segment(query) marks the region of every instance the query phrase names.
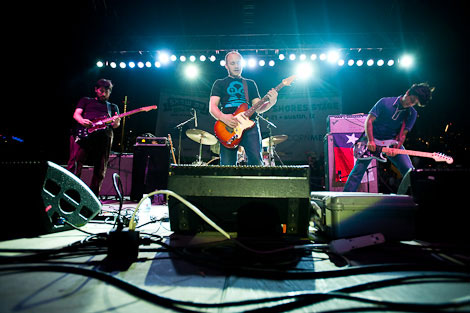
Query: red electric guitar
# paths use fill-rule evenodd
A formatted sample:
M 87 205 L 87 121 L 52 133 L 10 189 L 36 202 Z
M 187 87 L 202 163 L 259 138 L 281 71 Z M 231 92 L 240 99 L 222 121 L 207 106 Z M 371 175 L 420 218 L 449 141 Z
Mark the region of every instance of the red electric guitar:
M 256 124 L 250 118 L 256 111 L 259 107 L 269 100 L 268 96 L 266 94 L 264 97 L 251 107 L 249 109 L 247 103 L 241 104 L 233 114 L 237 119 L 239 123 L 236 128 L 231 128 L 221 121 L 217 121 L 214 126 L 215 134 L 221 144 L 228 148 L 237 148 L 243 136 L 243 132 L 247 129 L 251 128 Z M 283 79 L 281 83 L 274 88 L 277 92 L 285 86 L 289 86 L 296 79 L 295 74 L 285 79 Z

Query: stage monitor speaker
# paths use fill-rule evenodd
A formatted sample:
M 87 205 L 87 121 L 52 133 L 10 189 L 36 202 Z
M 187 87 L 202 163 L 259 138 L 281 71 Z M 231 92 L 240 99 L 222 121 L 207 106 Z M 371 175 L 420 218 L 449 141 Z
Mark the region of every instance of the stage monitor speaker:
M 302 238 L 307 237 L 311 205 L 310 201 L 309 170 L 308 166 L 284 166 L 280 167 L 246 166 L 207 166 L 173 165 L 170 169 L 168 188 L 188 200 L 225 231 L 235 233 L 240 237 L 267 238 L 267 237 Z M 214 232 L 213 228 L 177 199 L 170 197 L 168 202 L 171 230 L 178 234 L 194 234 L 202 232 Z
M 100 191 L 100 196 L 118 196 L 114 186 L 113 175 L 115 173 L 119 174 L 122 184 L 122 196 L 130 196 L 131 192 L 132 178 L 133 156 L 132 154 L 110 154 L 107 171 Z M 81 179 L 89 186 L 90 186 L 93 174 L 93 167 L 83 167 L 81 175 Z
M 158 189 L 167 189 L 168 183 L 168 175 L 170 160 L 170 151 L 168 145 L 135 145 L 132 172 L 132 176 L 131 199 L 135 201 L 140 200 L 144 194 L 147 194 Z
M 417 228 L 418 239 L 456 241 L 460 242 L 467 241 L 470 235 L 467 218 L 464 218 L 468 210 L 466 204 L 466 193 L 468 190 L 466 182 L 470 174 L 470 169 L 416 169 L 409 172 L 405 175 L 399 188 L 399 193 L 411 195 L 418 205 Z
M 62 167 L 52 162 L 46 161 L 9 161 L 0 163 L 0 172 L 4 181 L 1 191 L 3 224 L 0 230 L 0 239 L 3 240 L 24 237 L 29 237 L 71 229 L 71 227 L 62 220 L 64 220 L 77 227 L 83 226 L 100 212 L 102 205 L 86 184 L 77 177 Z

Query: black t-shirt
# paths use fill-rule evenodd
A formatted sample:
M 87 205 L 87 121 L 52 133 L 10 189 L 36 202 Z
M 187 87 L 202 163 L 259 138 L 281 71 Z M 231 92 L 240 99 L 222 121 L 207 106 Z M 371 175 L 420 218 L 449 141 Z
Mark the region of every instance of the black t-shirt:
M 101 119 L 110 117 L 110 113 L 111 113 L 113 117 L 116 113 L 119 114 L 119 109 L 117 105 L 106 101 L 101 101 L 94 98 L 85 97 L 81 99 L 77 105 L 77 109 L 78 108 L 84 109 L 82 114 L 83 118 L 91 120 Z M 108 103 L 110 107 L 110 112 L 108 111 Z
M 243 79 L 246 81 L 248 89 L 249 106 L 250 108 L 252 100 L 256 98 L 260 98 L 259 92 L 256 84 L 253 80 L 241 78 L 233 78 L 229 76 L 224 78 L 216 80 L 213 85 L 211 92 L 211 96 L 220 96 L 220 109 L 225 113 L 232 113 L 243 103 L 247 103 L 245 96 L 243 81 Z

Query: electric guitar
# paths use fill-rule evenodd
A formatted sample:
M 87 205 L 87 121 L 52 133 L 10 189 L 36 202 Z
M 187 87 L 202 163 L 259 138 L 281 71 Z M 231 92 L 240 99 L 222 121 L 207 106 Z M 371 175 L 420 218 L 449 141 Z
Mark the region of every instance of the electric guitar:
M 379 161 L 383 162 L 387 161 L 386 157 L 382 154 L 386 153 L 405 154 L 415 156 L 431 158 L 437 162 L 441 162 L 445 161 L 449 164 L 453 164 L 453 158 L 444 154 L 435 152 L 433 153 L 417 151 L 400 149 L 394 148 L 389 147 L 398 143 L 396 140 L 379 140 L 375 139 L 374 141 L 376 144 L 376 151 L 372 152 L 367 147 L 367 142 L 368 140 L 366 136 L 362 136 L 354 145 L 353 150 L 353 154 L 356 159 L 362 159 L 366 160 L 375 158 Z
M 214 131 L 216 136 L 222 145 L 228 148 L 236 148 L 239 144 L 242 138 L 244 131 L 251 128 L 255 125 L 254 121 L 250 120 L 250 118 L 256 111 L 262 105 L 269 100 L 268 96 L 266 94 L 262 99 L 249 108 L 247 103 L 241 104 L 233 114 L 238 121 L 237 127 L 233 128 L 229 127 L 224 123 L 220 121 L 216 121 L 214 127 Z M 283 79 L 281 83 L 274 88 L 277 92 L 285 86 L 290 86 L 290 85 L 296 77 L 294 75 L 284 79 Z
M 76 128 L 75 133 L 76 142 L 77 141 L 87 138 L 89 134 L 99 130 L 106 129 L 109 125 L 113 123 L 115 119 L 124 117 L 132 115 L 143 111 L 147 112 L 155 109 L 158 107 L 155 105 L 143 107 L 127 112 L 110 117 L 100 119 L 96 119 L 92 121 L 93 125 L 90 127 L 85 127 L 79 124 Z

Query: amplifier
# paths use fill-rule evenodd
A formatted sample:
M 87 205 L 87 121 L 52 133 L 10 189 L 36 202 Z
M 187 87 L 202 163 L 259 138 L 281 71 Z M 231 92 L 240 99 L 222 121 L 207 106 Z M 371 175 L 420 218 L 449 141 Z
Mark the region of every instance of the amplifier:
M 143 137 L 137 137 L 136 140 L 136 146 L 164 146 L 168 145 L 168 139 L 165 137 L 145 137 L 141 136 Z
M 327 116 L 327 133 L 355 133 L 364 131 L 364 124 L 368 114 L 358 114 L 348 115 L 342 114 L 340 115 L 331 115 Z
M 268 237 L 273 236 L 306 237 L 308 233 L 309 216 L 311 207 L 309 195 L 309 166 L 284 166 L 274 167 L 252 166 L 211 166 L 171 165 L 168 183 L 168 189 L 180 195 L 196 206 L 207 216 L 227 232 L 236 232 L 239 237 Z M 176 233 L 191 234 L 215 230 L 177 199 L 170 197 L 168 204 L 171 228 Z

